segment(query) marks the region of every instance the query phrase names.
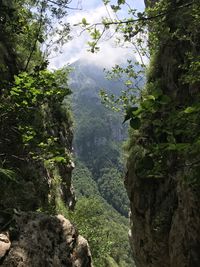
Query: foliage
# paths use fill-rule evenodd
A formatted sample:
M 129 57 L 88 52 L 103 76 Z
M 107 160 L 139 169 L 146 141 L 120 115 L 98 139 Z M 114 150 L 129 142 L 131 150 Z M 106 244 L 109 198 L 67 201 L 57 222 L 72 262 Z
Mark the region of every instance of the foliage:
M 11 170 L 3 168 L 0 168 L 0 176 L 1 180 L 3 177 L 4 179 L 12 181 L 17 182 L 17 176 L 15 172 Z
M 75 168 L 72 174 L 72 182 L 75 189 L 75 193 L 77 198 L 79 199 L 81 197 L 89 197 L 100 196 L 100 195 L 97 184 L 96 183 L 93 179 L 92 174 L 86 166 L 85 167 L 83 163 L 77 161 L 75 164 L 76 167 Z
M 48 112 L 54 109 L 53 113 L 59 113 L 59 104 L 61 104 L 65 96 L 70 93 L 69 89 L 64 84 L 63 77 L 66 77 L 66 72 L 58 71 L 53 73 L 44 69 L 43 71 L 35 72 L 31 74 L 23 73 L 15 77 L 14 83 L 9 92 L 5 92 L 4 99 L 7 101 L 1 105 L 1 112 L 6 112 L 8 116 L 12 117 L 12 114 L 15 114 L 15 126 L 18 133 L 21 137 L 25 149 L 29 150 L 29 155 L 34 159 L 44 159 L 59 162 L 68 158 L 67 154 L 65 155 L 64 148 L 59 148 L 58 137 L 53 137 L 50 129 L 53 125 L 48 125 L 46 121 L 48 114 Z M 6 111 L 9 105 L 10 114 Z
M 13 0 L 9 1 L 2 0 L 0 3 L 0 32 L 2 37 L 0 43 L 0 49 L 1 53 L 0 60 L 0 66 L 1 82 L 6 83 L 10 80 L 12 80 L 14 75 L 22 71 L 30 71 L 34 68 L 41 69 L 45 69 L 48 63 L 47 56 L 54 51 L 58 51 L 61 46 L 70 39 L 69 34 L 69 24 L 65 22 L 64 17 L 65 19 L 69 5 L 69 0 L 60 1 L 38 0 L 40 1 L 30 0 L 15 1 Z
M 145 80 L 145 68 L 144 64 L 139 63 L 135 58 L 132 60 L 127 60 L 127 62 L 126 66 L 115 65 L 110 71 L 107 71 L 107 79 L 112 80 L 119 79 L 123 80 L 124 85 L 122 90 L 121 88 L 120 93 L 120 94 L 115 92 L 109 93 L 105 88 L 100 91 L 100 94 L 103 104 L 111 108 L 115 111 L 118 111 L 125 112 L 128 106 L 132 106 L 135 102 L 136 105 L 140 99 Z
M 76 209 L 73 220 L 76 221 L 77 226 L 81 234 L 86 237 L 91 247 L 94 262 L 95 266 L 103 266 L 106 255 L 110 253 L 111 244 L 109 238 L 108 239 L 109 234 L 109 230 L 106 226 L 106 222 L 107 220 L 104 213 L 104 209 L 102 203 L 96 199 L 93 198 L 89 199 L 85 198 L 85 199 L 81 198 L 76 206 Z
M 116 169 L 113 168 L 109 169 L 101 169 L 102 175 L 98 180 L 98 185 L 101 196 L 121 214 L 124 216 L 128 217 L 128 207 L 129 203 L 126 191 L 125 190 L 121 173 Z
M 2 196 L 3 200 L 5 206 L 15 207 L 14 205 L 24 209 L 34 209 L 40 207 L 47 207 L 48 203 L 53 206 L 57 195 L 54 178 L 58 177 L 59 183 L 56 184 L 59 190 L 62 183 L 62 176 L 59 170 L 63 165 L 67 166 L 71 164 L 70 161 L 71 132 L 70 128 L 71 122 L 69 116 L 68 108 L 62 105 L 64 97 L 71 92 L 67 86 L 67 74 L 68 70 L 60 70 L 55 72 L 51 72 L 47 70 L 41 70 L 37 72 L 29 73 L 24 72 L 15 77 L 12 85 L 8 89 L 3 91 L 1 98 L 0 110 L 1 118 L 1 141 L 0 145 L 1 149 L 1 156 L 0 158 L 2 165 L 6 167 L 0 173 L 9 178 L 9 183 L 6 184 L 1 181 L 1 186 L 3 191 Z M 17 181 L 11 172 L 5 171 L 10 168 L 17 173 Z M 7 192 L 15 194 L 12 201 Z M 66 142 L 61 139 L 61 135 L 66 138 Z M 18 189 L 16 185 L 16 181 L 18 184 Z M 5 201 L 4 197 L 8 198 Z
M 68 8 L 68 1 L 57 1 L 54 3 L 50 1 L 38 0 L 9 1 L 2 0 L 0 3 L 0 32 L 1 36 L 0 45 L 0 147 L 1 152 L 0 157 L 0 164 L 2 165 L 1 174 L 5 179 L 1 179 L 1 192 L 2 198 L 1 205 L 4 207 L 17 207 L 24 210 L 28 209 L 33 210 L 47 205 L 48 198 L 53 182 L 53 167 L 57 171 L 60 179 L 62 175 L 58 172 L 65 166 L 70 165 L 70 153 L 72 134 L 71 130 L 70 107 L 63 104 L 64 97 L 70 93 L 67 84 L 68 69 L 51 72 L 47 70 L 48 61 L 47 56 L 50 48 L 48 44 L 54 34 L 52 48 L 69 39 L 69 25 L 65 24 L 63 36 L 61 30 L 58 29 L 58 19 L 62 25 L 62 20 L 65 16 Z M 17 174 L 17 180 L 14 179 L 10 170 Z M 6 177 L 7 183 L 4 182 Z
M 119 215 L 113 210 L 109 208 L 105 202 L 103 202 L 101 198 L 95 197 L 82 197 L 77 201 L 75 212 L 68 215 L 75 224 L 79 230 L 81 235 L 83 235 L 88 241 L 90 245 L 91 250 L 95 267 L 103 267 L 110 266 L 106 263 L 108 257 L 114 258 L 116 262 L 119 266 L 133 266 L 133 260 L 132 260 L 127 237 L 126 237 L 128 229 L 127 225 L 122 224 L 123 220 L 121 220 Z M 120 261 L 124 261 L 124 265 L 120 265 Z
M 79 24 L 82 28 L 83 31 L 88 31 L 91 39 L 88 43 L 89 48 L 92 53 L 100 51 L 101 44 L 100 40 L 106 36 L 106 39 L 111 38 L 115 36 L 117 45 L 126 48 L 127 46 L 132 49 L 132 57 L 127 59 L 127 64 L 119 65 L 114 66 L 111 71 L 108 71 L 108 76 L 114 78 L 119 78 L 123 77 L 125 89 L 121 90 L 120 94 L 106 92 L 105 89 L 101 91 L 101 96 L 103 101 L 106 105 L 110 106 L 115 110 L 120 110 L 124 111 L 127 106 L 130 105 L 137 104 L 140 99 L 141 94 L 144 84 L 144 78 L 147 64 L 149 57 L 149 50 L 147 49 L 148 39 L 148 21 L 154 19 L 162 15 L 154 14 L 151 19 L 147 12 L 139 12 L 125 1 L 113 1 L 105 0 L 104 3 L 107 8 L 111 8 L 113 13 L 117 13 L 112 16 L 104 17 L 102 21 L 91 24 L 87 22 L 85 18 Z M 126 17 L 125 17 L 121 14 L 126 14 Z M 123 13 L 121 11 L 123 7 Z
M 198 17 L 199 7 L 196 2 L 186 5 L 178 4 L 174 7 L 169 1 L 162 1 L 154 7 L 147 10 L 149 16 L 154 16 L 162 12 L 164 15 L 159 20 L 160 24 L 153 20 L 149 23 L 151 28 L 155 30 L 150 33 L 150 49 L 152 56 L 152 60 L 147 79 L 146 89 L 143 93 L 139 104 L 135 107 L 128 108 L 126 114 L 126 120 L 130 120 L 130 124 L 133 129 L 131 145 L 131 156 L 137 176 L 144 178 L 163 178 L 172 173 L 180 171 L 184 171 L 185 175 L 190 177 L 189 181 L 193 184 L 198 183 L 197 171 L 199 167 L 198 155 L 199 153 L 199 95 L 198 91 L 199 85 L 199 53 L 197 41 L 200 37 L 198 32 L 199 24 Z M 166 43 L 170 44 L 173 50 L 173 54 L 167 50 Z M 187 21 L 187 27 L 183 27 L 182 20 Z M 174 15 L 177 19 L 175 25 Z
M 113 266 L 115 261 L 115 266 L 132 266 L 132 259 L 130 256 L 130 248 L 128 242 L 128 219 L 120 215 L 116 210 L 127 215 L 127 207 L 123 202 L 124 199 L 127 203 L 127 197 L 123 188 L 123 184 L 120 176 L 117 170 L 109 171 L 105 172 L 103 179 L 98 180 L 98 184 L 100 189 L 100 193 L 97 184 L 93 179 L 91 172 L 81 162 L 76 162 L 76 166 L 72 176 L 73 184 L 75 188 L 75 192 L 78 200 L 76 205 L 75 214 L 68 214 L 77 226 L 83 236 L 86 237 L 89 242 L 92 251 L 92 255 L 95 262 L 95 266 Z M 59 204 L 60 210 L 57 211 L 65 212 L 61 204 Z M 109 175 L 113 175 L 112 179 Z M 108 182 L 110 178 L 112 182 Z M 108 205 L 109 202 L 112 206 Z

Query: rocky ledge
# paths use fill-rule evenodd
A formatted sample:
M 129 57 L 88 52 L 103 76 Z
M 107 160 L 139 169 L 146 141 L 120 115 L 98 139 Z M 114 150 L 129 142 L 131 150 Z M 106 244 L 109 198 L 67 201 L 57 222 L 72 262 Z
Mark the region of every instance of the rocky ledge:
M 55 216 L 50 216 L 43 213 L 29 212 L 27 213 L 20 213 L 13 218 L 13 226 L 10 226 L 10 230 L 0 234 L 0 260 L 0 266 L 11 267 L 39 267 L 43 266 L 54 267 L 92 267 L 91 255 L 88 243 L 83 237 L 79 235 L 77 230 L 70 222 L 61 215 Z

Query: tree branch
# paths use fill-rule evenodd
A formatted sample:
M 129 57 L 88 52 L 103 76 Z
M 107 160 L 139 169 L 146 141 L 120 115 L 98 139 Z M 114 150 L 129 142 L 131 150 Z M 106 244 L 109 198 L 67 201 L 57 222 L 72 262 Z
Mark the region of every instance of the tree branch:
M 58 3 L 52 0 L 47 0 L 47 2 L 49 2 L 60 7 L 62 7 L 72 10 L 83 10 L 81 8 L 77 8 L 69 7 L 68 4 L 72 2 L 71 1 L 66 4 L 62 3 Z
M 122 21 L 118 21 L 104 22 L 105 23 L 101 22 L 93 24 L 93 26 L 98 26 L 105 25 L 103 26 L 118 25 L 131 23 L 135 23 L 141 21 L 150 21 L 156 19 L 160 17 L 162 17 L 168 14 L 172 11 L 175 11 L 177 8 L 174 8 L 169 11 L 169 10 L 165 12 L 162 12 L 154 16 L 145 17 L 141 17 L 136 19 L 131 19 Z M 188 7 L 197 2 L 198 1 L 193 1 L 191 2 L 186 4 L 178 7 L 179 10 L 180 9 Z

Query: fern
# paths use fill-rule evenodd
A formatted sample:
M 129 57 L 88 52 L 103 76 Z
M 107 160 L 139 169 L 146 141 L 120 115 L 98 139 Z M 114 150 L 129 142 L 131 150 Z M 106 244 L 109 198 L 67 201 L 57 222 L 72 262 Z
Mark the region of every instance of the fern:
M 7 169 L 3 168 L 0 168 L 0 178 L 8 179 L 9 180 L 15 182 L 17 182 L 17 177 L 16 173 L 12 170 Z

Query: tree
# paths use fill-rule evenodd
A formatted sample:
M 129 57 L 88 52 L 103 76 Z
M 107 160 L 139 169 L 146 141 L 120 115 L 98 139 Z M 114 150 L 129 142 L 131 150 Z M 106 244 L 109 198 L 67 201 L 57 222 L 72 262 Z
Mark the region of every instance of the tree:
M 81 234 L 86 237 L 90 245 L 91 250 L 94 264 L 95 266 L 100 267 L 113 266 L 110 264 L 114 261 L 116 262 L 117 266 L 123 267 L 128 266 L 134 266 L 133 263 L 127 237 L 127 232 L 128 228 L 121 220 L 120 216 L 113 210 L 109 208 L 107 203 L 103 202 L 101 198 L 94 196 L 96 197 L 88 197 L 90 198 L 83 197 L 78 200 L 74 214 L 69 214 L 71 222 L 72 220 L 78 228 Z M 114 260 L 109 260 L 111 256 Z
M 1 0 L 0 3 L 0 21 L 1 25 L 0 30 L 1 34 L 0 45 L 1 56 L 0 57 L 0 129 L 0 167 L 5 177 L 9 178 L 7 184 L 1 181 L 1 191 L 2 199 L 0 205 L 2 209 L 6 208 L 11 209 L 15 207 L 23 209 L 35 210 L 40 207 L 46 207 L 51 201 L 52 207 L 55 203 L 53 193 L 53 180 L 56 176 L 59 182 L 58 186 L 61 193 L 67 203 L 66 195 L 71 196 L 70 188 L 71 184 L 70 180 L 63 182 L 61 176 L 67 175 L 71 168 L 71 151 L 72 133 L 70 128 L 71 122 L 69 108 L 62 105 L 65 96 L 70 94 L 67 84 L 68 69 L 52 72 L 47 70 L 47 58 L 42 47 L 51 32 L 55 30 L 60 40 L 69 35 L 69 27 L 63 36 L 53 24 L 57 18 L 61 20 L 66 13 L 68 1 L 60 1 L 57 3 L 52 3 L 48 1 L 8 1 Z M 17 179 L 10 179 L 12 172 L 16 174 Z M 51 190 L 51 198 L 48 199 L 48 195 Z

